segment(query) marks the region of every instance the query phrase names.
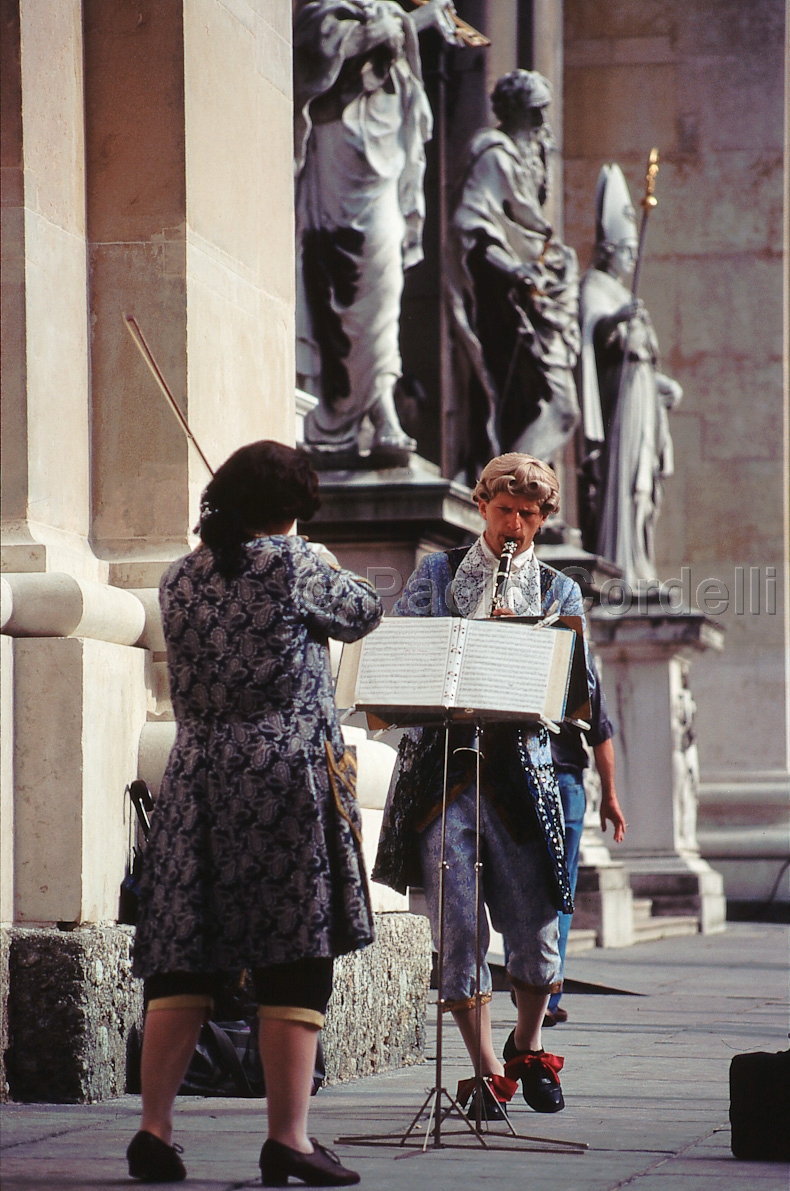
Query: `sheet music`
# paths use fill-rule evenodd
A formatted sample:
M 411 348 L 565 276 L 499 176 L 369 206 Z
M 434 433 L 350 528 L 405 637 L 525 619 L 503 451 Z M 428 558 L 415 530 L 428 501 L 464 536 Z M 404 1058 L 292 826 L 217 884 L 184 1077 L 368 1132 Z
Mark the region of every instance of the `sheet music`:
M 458 623 L 451 618 L 403 618 L 385 618 L 362 643 L 362 656 L 356 691 L 356 704 L 392 707 L 418 705 L 429 707 L 442 706 L 452 637 Z
M 469 621 L 456 698 L 456 705 L 474 707 L 481 710 L 495 710 L 517 712 L 533 715 L 542 715 L 554 654 L 556 633 L 523 625 L 510 625 L 487 621 Z

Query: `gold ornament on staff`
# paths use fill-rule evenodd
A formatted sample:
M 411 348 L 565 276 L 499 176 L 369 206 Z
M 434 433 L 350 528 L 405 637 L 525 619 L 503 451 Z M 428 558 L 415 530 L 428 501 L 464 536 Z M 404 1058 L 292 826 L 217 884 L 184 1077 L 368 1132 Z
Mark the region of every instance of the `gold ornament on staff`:
M 633 306 L 626 325 L 623 359 L 618 388 L 617 403 L 615 407 L 615 419 L 620 417 L 627 382 L 633 370 L 633 366 L 630 360 L 630 344 L 633 321 L 638 309 L 636 302 L 638 284 L 643 256 L 646 230 L 650 211 L 657 206 L 658 201 L 654 193 L 657 173 L 659 169 L 659 150 L 655 147 L 650 150 L 645 178 L 645 193 L 640 203 L 643 212 L 639 232 L 637 254 L 632 280 L 631 297 Z
M 644 197 L 641 201 L 641 205 L 646 212 L 650 208 L 657 206 L 657 200 L 654 193 L 656 176 L 659 170 L 659 149 L 654 147 L 649 153 L 646 175 L 646 189 Z
M 465 45 L 471 48 L 487 47 L 491 45 L 491 41 L 486 36 L 475 29 L 469 24 L 460 18 L 454 10 L 451 15 L 451 17 L 461 39 Z M 422 6 L 430 2 L 430 0 L 411 0 L 417 6 Z
M 645 239 L 648 216 L 651 210 L 657 206 L 658 201 L 655 195 L 656 176 L 659 170 L 659 149 L 654 147 L 650 150 L 645 177 L 645 193 L 640 203 L 643 213 L 640 227 L 636 262 L 632 282 L 632 298 L 636 297 Z

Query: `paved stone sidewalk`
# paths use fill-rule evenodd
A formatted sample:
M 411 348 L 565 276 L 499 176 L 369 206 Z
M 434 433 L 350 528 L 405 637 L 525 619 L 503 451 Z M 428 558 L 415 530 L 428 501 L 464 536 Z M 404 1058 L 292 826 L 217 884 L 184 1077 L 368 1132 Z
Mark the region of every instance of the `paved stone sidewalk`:
M 622 950 L 594 951 L 570 959 L 568 976 L 574 981 L 623 990 L 618 994 L 568 993 L 564 1000 L 571 1020 L 545 1033 L 546 1047 L 565 1056 L 563 1083 L 567 1105 L 563 1113 L 544 1117 L 529 1110 L 518 1096 L 510 1117 L 524 1138 L 544 1136 L 589 1143 L 583 1154 L 528 1152 L 524 1141 L 515 1150 L 486 1152 L 478 1147 L 404 1152 L 396 1148 L 336 1146 L 344 1161 L 362 1172 L 363 1186 L 378 1191 L 460 1191 L 467 1188 L 528 1188 L 532 1191 L 687 1191 L 787 1191 L 789 1170 L 780 1163 L 740 1163 L 731 1156 L 728 1117 L 728 1066 L 733 1053 L 788 1048 L 788 931 L 785 926 L 732 924 L 723 935 L 662 941 Z M 0 1172 L 4 1191 L 100 1191 L 132 1185 L 127 1178 L 123 1151 L 136 1128 L 139 1099 L 131 1096 L 95 1106 L 5 1105 L 0 1115 Z M 178 1135 L 190 1175 L 185 1187 L 197 1191 L 223 1191 L 255 1186 L 266 1106 L 256 1101 L 183 1098 L 178 1106 Z M 313 1103 L 310 1131 L 330 1145 L 338 1136 L 403 1131 L 416 1111 L 434 1077 L 431 1064 L 322 1090 Z M 445 1084 L 453 1090 L 458 1079 L 471 1074 L 452 1023 L 445 1030 Z M 495 1037 L 501 1046 L 514 1023 L 515 1012 L 505 992 L 494 996 Z

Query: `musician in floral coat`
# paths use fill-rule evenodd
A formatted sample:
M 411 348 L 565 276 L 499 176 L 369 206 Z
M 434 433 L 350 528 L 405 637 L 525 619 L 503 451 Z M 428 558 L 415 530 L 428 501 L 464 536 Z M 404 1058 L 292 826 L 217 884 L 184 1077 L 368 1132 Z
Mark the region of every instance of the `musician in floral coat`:
M 365 581 L 328 563 L 291 531 L 296 516 L 305 521 L 318 509 L 318 480 L 305 453 L 272 441 L 242 446 L 218 471 L 204 493 L 198 548 L 172 565 L 161 580 L 160 600 L 177 734 L 156 805 L 147 849 L 134 956 L 134 973 L 144 978 L 147 1014 L 142 1055 L 142 1124 L 128 1151 L 130 1175 L 148 1182 L 178 1181 L 187 1173 L 171 1140 L 173 1103 L 222 973 L 252 972 L 259 1005 L 259 1039 L 267 1090 L 269 1136 L 259 1157 L 264 1185 L 284 1185 L 291 1174 L 309 1185 L 346 1185 L 360 1179 L 306 1133 L 317 1040 L 332 987 L 333 958 L 372 942 L 372 916 L 361 850 L 360 817 L 354 793 L 354 763 L 345 753 L 333 693 L 327 638 L 353 642 L 375 628 L 381 617 L 381 602 Z
M 490 1022 L 491 975 L 485 960 L 490 938 L 484 913 L 481 917 L 481 1066 L 484 1118 L 497 1119 L 521 1080 L 525 1099 L 536 1111 L 555 1112 L 565 1107 L 558 1076 L 563 1060 L 542 1050 L 541 1027 L 550 994 L 560 988 L 561 970 L 558 948 L 558 911 L 572 913 L 573 905 L 566 864 L 562 811 L 547 729 L 538 723 L 486 724 L 483 732 L 481 822 L 482 890 L 494 928 L 503 934 L 508 954 L 508 972 L 518 1003 L 518 1024 L 505 1045 L 505 1067 L 493 1050 Z M 393 611 L 395 615 L 479 618 L 490 615 L 497 567 L 507 539 L 517 541 L 502 615 L 583 615 L 582 595 L 577 583 L 535 558 L 533 539 L 548 515 L 559 508 L 559 486 L 553 470 L 529 455 L 510 453 L 495 458 L 484 469 L 473 494 L 487 526 L 472 547 L 427 555 L 409 580 Z M 443 1002 L 452 1011 L 474 1063 L 477 1057 L 475 911 L 476 762 L 473 733 L 466 725 L 451 728 L 446 822 Z M 438 938 L 440 854 L 445 743 L 444 729 L 425 728 L 408 731 L 401 743 L 385 814 L 374 879 L 403 892 L 409 884 L 423 886 L 436 942 Z M 462 1098 L 470 1094 L 473 1080 L 458 1086 Z

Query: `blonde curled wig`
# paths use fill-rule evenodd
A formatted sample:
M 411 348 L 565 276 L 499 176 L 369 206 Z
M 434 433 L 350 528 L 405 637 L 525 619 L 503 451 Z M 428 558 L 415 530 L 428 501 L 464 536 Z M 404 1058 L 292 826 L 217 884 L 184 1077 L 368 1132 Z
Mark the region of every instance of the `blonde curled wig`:
M 540 504 L 541 513 L 546 516 L 559 511 L 559 484 L 555 474 L 547 464 L 530 455 L 519 453 L 507 453 L 491 460 L 484 468 L 471 497 L 477 502 L 489 502 L 496 494 L 505 492 L 511 495 L 523 496 Z

